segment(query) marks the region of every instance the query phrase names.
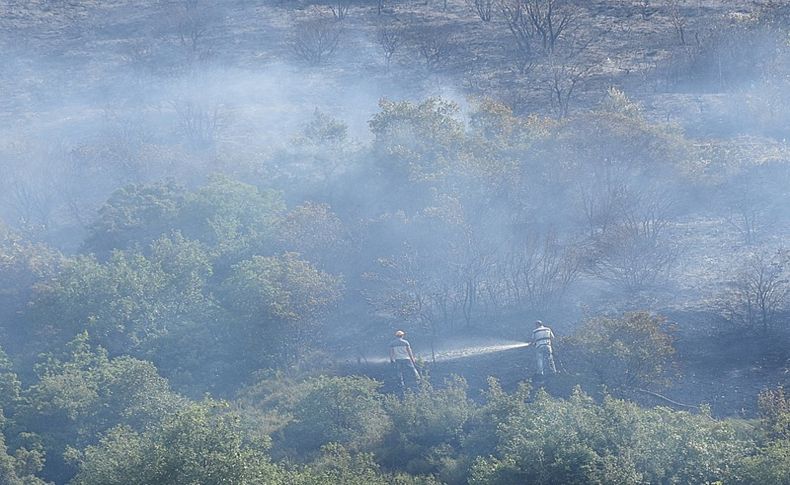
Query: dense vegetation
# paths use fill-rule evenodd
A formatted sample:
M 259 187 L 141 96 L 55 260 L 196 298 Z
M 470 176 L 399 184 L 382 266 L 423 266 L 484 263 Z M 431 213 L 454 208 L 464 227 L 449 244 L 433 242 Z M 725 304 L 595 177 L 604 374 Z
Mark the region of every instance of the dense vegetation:
M 0 225 L 0 484 L 314 484 L 717 483 L 790 483 L 790 399 L 783 389 L 790 374 L 790 152 L 787 147 L 790 82 L 790 11 L 780 2 L 731 6 L 714 2 L 576 2 L 568 0 L 468 1 L 437 4 L 345 1 L 294 3 L 176 1 L 142 5 L 119 2 L 8 2 L 2 6 L 5 55 L 3 117 L 16 122 L 2 133 Z M 524 341 L 535 318 L 546 320 L 556 332 L 561 374 L 533 389 L 529 351 L 449 371 L 435 356 L 451 337 Z M 408 330 L 426 380 L 405 393 L 393 393 L 394 375 L 376 364 L 395 328 Z M 362 98 L 376 90 L 353 79 L 367 75 L 386 92 L 371 113 Z M 299 86 L 328 100 L 305 99 Z M 98 119 L 96 105 L 111 104 Z

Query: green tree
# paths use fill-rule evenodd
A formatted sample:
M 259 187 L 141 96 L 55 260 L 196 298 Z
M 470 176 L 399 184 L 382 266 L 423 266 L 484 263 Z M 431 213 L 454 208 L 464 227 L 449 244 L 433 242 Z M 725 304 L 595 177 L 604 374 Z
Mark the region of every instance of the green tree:
M 419 104 L 381 100 L 380 105 L 381 111 L 372 118 L 369 124 L 374 137 L 373 149 L 386 173 L 401 177 L 405 180 L 417 181 L 436 180 L 448 174 L 448 170 L 457 158 L 464 142 L 464 129 L 462 121 L 457 118 L 459 107 L 453 103 L 437 98 L 431 98 Z
M 81 448 L 95 442 L 102 433 L 113 426 L 124 425 L 138 430 L 155 423 L 184 405 L 184 400 L 171 391 L 166 380 L 159 376 L 156 369 L 151 363 L 128 357 L 109 358 L 103 349 L 90 347 L 87 334 L 83 333 L 68 344 L 63 356 L 48 355 L 36 368 L 37 381 L 22 393 L 22 401 L 14 416 L 17 425 L 40 436 L 49 457 L 45 470 L 46 477 L 62 481 L 74 471 L 64 463 L 62 456 L 67 447 Z
M 299 386 L 297 400 L 288 411 L 294 419 L 284 430 L 284 446 L 288 449 L 297 451 L 301 454 L 318 450 L 322 446 L 332 442 L 339 443 L 353 451 L 368 450 L 380 443 L 390 424 L 382 403 L 382 397 L 378 392 L 381 383 L 365 377 L 328 377 L 324 376 L 307 380 Z
M 445 387 L 437 389 L 426 383 L 415 393 L 408 393 L 401 399 L 395 396 L 388 396 L 385 402 L 386 411 L 393 424 L 378 453 L 381 462 L 392 468 L 400 469 L 412 474 L 438 474 L 453 473 L 454 460 L 459 454 L 465 427 L 473 411 L 474 406 L 467 396 L 467 385 L 463 378 L 456 377 L 447 381 Z
M 342 446 L 336 443 L 332 443 L 322 447 L 320 457 L 309 465 L 292 476 L 290 483 L 294 485 L 319 485 L 330 484 L 357 485 L 440 485 L 438 481 L 430 477 L 382 473 L 372 454 L 366 453 L 351 453 Z
M 88 447 L 79 459 L 79 472 L 71 483 L 76 485 L 111 484 L 159 485 L 204 484 L 274 485 L 287 483 L 285 472 L 270 461 L 267 452 L 269 445 L 267 441 L 255 439 L 240 426 L 239 416 L 226 410 L 222 404 L 209 401 L 191 405 L 169 416 L 158 426 L 152 427 L 140 433 L 123 426 L 112 428 L 97 445 Z
M 0 222 L 0 335 L 7 349 L 18 349 L 21 354 L 32 339 L 30 328 L 24 317 L 35 287 L 53 276 L 57 271 L 61 257 L 57 252 L 42 244 L 27 241 Z
M 182 187 L 172 182 L 147 185 L 141 184 L 127 186 L 115 191 L 99 211 L 98 218 L 88 227 L 88 235 L 84 244 L 86 250 L 105 255 L 115 249 L 127 249 L 136 244 L 146 244 L 171 230 L 187 196 L 187 191 Z
M 17 404 L 20 396 L 21 384 L 13 368 L 13 365 L 2 348 L 0 348 L 0 409 L 7 409 Z
M 260 191 L 254 186 L 233 180 L 227 177 L 218 175 L 211 178 L 207 184 L 188 195 L 179 215 L 178 225 L 173 229 L 180 229 L 186 237 L 206 243 L 217 255 L 224 257 L 214 265 L 219 264 L 224 269 L 245 255 L 264 253 L 271 249 L 276 238 L 276 226 L 285 208 L 281 193 L 272 190 Z
M 531 402 L 523 402 L 512 407 L 498 426 L 496 454 L 491 458 L 478 457 L 470 472 L 469 484 L 542 483 L 710 483 L 733 476 L 738 458 L 752 447 L 751 442 L 739 440 L 732 424 L 715 420 L 707 413 L 695 415 L 663 408 L 643 409 L 633 403 L 607 398 L 600 405 L 577 389 L 570 399 L 554 399 L 541 390 Z
M 254 355 L 273 356 L 287 360 L 291 359 L 306 346 L 306 338 L 315 330 L 321 316 L 342 297 L 343 284 L 341 279 L 317 269 L 294 253 L 286 253 L 281 256 L 255 256 L 251 259 L 242 261 L 233 266 L 230 276 L 222 283 L 222 301 L 243 320 L 250 359 L 255 359 Z
M 577 330 L 570 340 L 575 349 L 567 354 L 578 355 L 580 367 L 588 370 L 603 383 L 612 388 L 621 391 L 637 387 L 666 383 L 668 378 L 672 375 L 674 364 L 673 356 L 675 352 L 669 332 L 669 326 L 663 317 L 644 312 L 632 312 L 618 318 L 600 317 L 586 320 Z
M 282 244 L 287 250 L 298 253 L 306 259 L 318 264 L 324 268 L 345 268 L 349 262 L 347 258 L 347 251 L 349 243 L 348 230 L 340 219 L 327 204 L 310 202 L 306 202 L 291 209 L 282 219 L 278 227 L 278 233 Z
M 43 452 L 38 449 L 28 450 L 24 448 L 18 448 L 13 455 L 9 455 L 5 440 L 5 436 L 0 431 L 0 482 L 4 485 L 45 485 L 47 482 L 35 476 L 43 467 L 44 459 Z M 2 409 L 0 409 L 0 428 L 3 427 Z
M 63 263 L 60 272 L 45 284 L 38 285 L 30 317 L 40 334 L 58 338 L 51 345 L 64 342 L 85 329 L 89 329 L 93 340 L 106 348 L 113 354 L 128 353 L 143 354 L 150 350 L 155 341 L 181 326 L 189 326 L 211 314 L 211 303 L 204 294 L 204 288 L 212 270 L 208 256 L 200 245 L 175 234 L 172 238 L 161 238 L 152 244 L 150 257 L 137 250 L 114 251 L 106 262 L 101 262 L 90 256 L 78 256 Z

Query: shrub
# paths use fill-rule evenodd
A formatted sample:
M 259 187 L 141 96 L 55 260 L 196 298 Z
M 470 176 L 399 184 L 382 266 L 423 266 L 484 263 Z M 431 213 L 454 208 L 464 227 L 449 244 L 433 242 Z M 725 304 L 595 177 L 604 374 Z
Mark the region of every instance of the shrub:
M 390 421 L 385 413 L 382 403 L 382 397 L 378 392 L 381 383 L 365 377 L 328 377 L 324 376 L 305 381 L 297 391 L 301 396 L 289 410 L 292 416 L 292 421 L 284 430 L 286 448 L 305 452 L 316 451 L 322 446 L 332 442 L 339 443 L 353 451 L 370 449 L 380 441 L 390 426 Z

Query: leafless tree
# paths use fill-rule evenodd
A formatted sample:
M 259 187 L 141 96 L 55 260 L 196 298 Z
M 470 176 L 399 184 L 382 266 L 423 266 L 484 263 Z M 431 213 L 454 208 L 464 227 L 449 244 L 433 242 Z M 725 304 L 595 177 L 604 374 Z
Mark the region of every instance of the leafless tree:
M 530 70 L 534 66 L 535 60 L 535 54 L 533 44 L 533 39 L 535 35 L 534 27 L 525 11 L 524 0 L 499 0 L 498 7 L 503 20 L 511 34 L 514 42 L 513 51 L 516 65 L 520 73 L 524 73 Z
M 594 70 L 594 65 L 587 63 L 575 62 L 575 56 L 567 57 L 552 55 L 549 61 L 549 65 L 550 73 L 547 85 L 550 98 L 550 103 L 557 117 L 561 119 L 566 118 L 569 114 L 574 95 L 579 86 L 583 84 Z
M 376 272 L 368 273 L 363 276 L 371 283 L 364 293 L 366 301 L 377 312 L 388 317 L 420 326 L 429 331 L 431 348 L 435 359 L 434 345 L 439 325 L 453 319 L 457 310 L 457 299 L 450 284 L 446 280 L 436 277 L 429 272 L 419 253 L 412 246 L 405 245 L 402 252 L 398 255 L 390 258 L 382 258 L 378 260 L 379 268 Z
M 230 117 L 229 108 L 220 104 L 207 105 L 188 100 L 174 101 L 171 105 L 176 112 L 179 130 L 193 149 L 201 150 L 213 147 L 217 141 L 222 130 L 227 127 Z
M 494 9 L 495 0 L 467 0 L 467 2 L 480 19 L 485 22 L 489 22 L 492 18 L 492 14 Z
M 532 310 L 545 310 L 560 300 L 578 276 L 582 268 L 582 260 L 573 248 L 564 246 L 560 243 L 555 232 L 549 232 L 542 235 L 534 234 L 527 237 L 504 255 L 504 259 L 497 264 L 502 291 L 509 301 L 520 307 L 525 307 Z
M 626 292 L 633 293 L 652 287 L 660 283 L 668 276 L 678 257 L 680 248 L 670 242 L 666 232 L 670 222 L 672 199 L 663 194 L 642 193 L 632 194 L 620 222 L 601 236 L 594 239 L 588 261 L 588 269 L 592 274 Z
M 623 184 L 607 177 L 601 184 L 593 180 L 591 184 L 586 185 L 580 183 L 576 192 L 580 200 L 583 217 L 589 237 L 593 238 L 600 237 L 619 222 L 627 204 L 628 196 L 627 190 Z
M 670 20 L 675 30 L 682 45 L 686 45 L 685 32 L 687 24 L 687 19 L 682 11 L 683 4 L 683 0 L 667 0 L 668 10 Z
M 342 33 L 342 28 L 339 22 L 332 19 L 322 18 L 318 18 L 302 22 L 295 26 L 291 40 L 291 44 L 295 54 L 302 60 L 311 65 L 320 65 L 334 54 L 339 45 Z
M 759 328 L 765 333 L 780 321 L 779 316 L 787 307 L 790 302 L 790 274 L 787 269 L 790 265 L 790 251 L 782 249 L 773 253 L 756 253 L 747 258 L 733 280 L 728 283 L 726 290 L 718 302 L 719 310 L 728 321 L 754 328 Z
M 420 26 L 415 31 L 413 35 L 413 39 L 419 53 L 429 70 L 435 70 L 447 64 L 453 54 L 457 51 L 458 47 L 456 43 L 454 33 L 448 28 L 440 28 L 429 26 Z
M 193 51 L 197 51 L 200 40 L 204 38 L 209 31 L 212 18 L 211 13 L 208 9 L 203 7 L 202 3 L 198 0 L 184 0 L 180 5 L 176 4 L 176 11 L 174 12 L 178 35 L 182 45 L 187 46 Z
M 556 47 L 558 41 L 572 24 L 575 19 L 574 13 L 574 9 L 563 0 L 522 0 L 524 4 L 524 10 L 534 30 L 540 38 L 543 51 L 546 54 L 552 54 Z
M 641 0 L 640 5 L 641 14 L 643 19 L 646 20 L 649 18 L 651 12 L 650 1 L 651 0 Z
M 329 3 L 329 8 L 335 18 L 339 20 L 343 20 L 347 15 L 348 11 L 350 7 L 350 0 L 334 0 Z
M 381 47 L 385 60 L 387 68 L 390 67 L 392 59 L 399 48 L 402 44 L 403 40 L 403 30 L 399 25 L 393 24 L 378 26 L 376 34 L 376 42 Z

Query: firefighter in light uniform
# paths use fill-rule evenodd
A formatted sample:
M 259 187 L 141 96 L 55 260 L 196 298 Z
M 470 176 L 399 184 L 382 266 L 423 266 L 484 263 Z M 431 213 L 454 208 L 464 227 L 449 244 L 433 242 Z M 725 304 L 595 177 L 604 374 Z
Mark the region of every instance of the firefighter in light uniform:
M 557 373 L 553 357 L 552 344 L 554 337 L 553 333 L 550 328 L 545 326 L 541 320 L 535 321 L 535 328 L 532 334 L 532 344 L 535 348 L 537 369 L 537 374 L 543 376 L 546 368 L 553 374 Z
M 416 368 L 415 358 L 408 341 L 404 339 L 405 331 L 399 330 L 394 333 L 395 339 L 389 345 L 389 354 L 390 362 L 395 365 L 400 385 L 402 390 L 406 388 L 406 382 L 404 376 L 409 374 L 413 375 L 416 382 L 420 381 L 421 377 Z

